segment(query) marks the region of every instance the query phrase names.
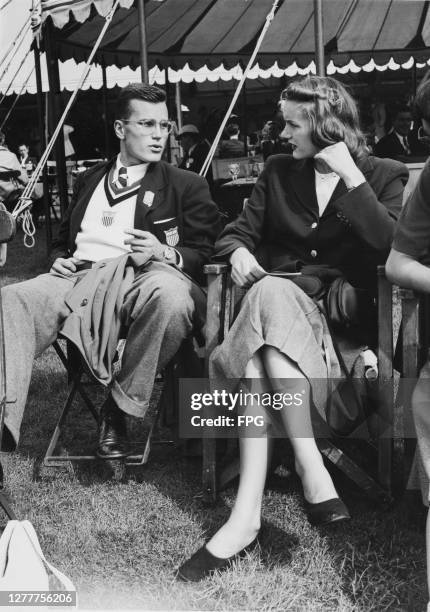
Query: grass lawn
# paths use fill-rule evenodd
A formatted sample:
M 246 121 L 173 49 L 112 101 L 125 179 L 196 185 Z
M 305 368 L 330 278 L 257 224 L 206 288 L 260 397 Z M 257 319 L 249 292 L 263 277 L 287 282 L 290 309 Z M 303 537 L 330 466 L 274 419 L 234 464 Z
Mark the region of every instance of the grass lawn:
M 200 459 L 185 457 L 173 446 L 154 446 L 147 466 L 129 469 L 125 481 L 116 482 L 102 462 L 82 464 L 73 471 L 39 469 L 47 443 L 67 388 L 66 377 L 53 350 L 49 350 L 35 364 L 20 445 L 17 452 L 2 456 L 8 489 L 18 516 L 33 521 L 47 559 L 72 578 L 77 586 L 81 608 L 161 610 L 352 611 L 395 610 L 423 610 L 427 599 L 425 581 L 424 511 L 416 497 L 401 500 L 389 508 L 379 507 L 365 498 L 364 494 L 334 473 L 337 485 L 353 516 L 349 523 L 324 529 L 311 527 L 306 520 L 300 487 L 286 467 L 282 476 L 269 481 L 264 501 L 261 546 L 227 572 L 195 585 L 174 582 L 174 569 L 189 555 L 226 519 L 234 498 L 234 486 L 225 491 L 214 508 L 205 508 L 200 499 Z M 46 251 L 40 229 L 35 249 L 24 249 L 20 233 L 9 247 L 8 260 L 2 276 L 2 285 L 33 276 L 44 269 Z M 95 438 L 95 424 L 77 407 L 70 441 L 72 445 L 86 439 L 93 445 Z

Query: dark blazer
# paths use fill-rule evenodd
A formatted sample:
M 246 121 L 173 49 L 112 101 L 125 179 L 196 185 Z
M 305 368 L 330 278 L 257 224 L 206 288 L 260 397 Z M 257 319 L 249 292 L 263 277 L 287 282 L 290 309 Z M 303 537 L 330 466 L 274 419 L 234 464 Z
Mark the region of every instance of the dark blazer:
M 209 150 L 209 146 L 207 142 L 203 140 L 197 144 L 190 154 L 186 154 L 182 160 L 179 167 L 182 169 L 186 169 L 195 173 L 199 173 L 208 154 Z
M 396 159 L 397 158 L 407 158 L 408 156 L 398 137 L 394 132 L 390 132 L 390 133 L 381 138 L 373 147 L 375 155 L 379 157 Z M 428 154 L 425 148 L 418 141 L 415 134 L 411 131 L 410 131 L 407 138 L 411 152 L 409 156 L 423 156 Z
M 277 155 L 269 157 L 265 168 L 255 186 L 248 203 L 237 220 L 226 226 L 215 246 L 216 260 L 226 260 L 237 247 L 243 246 L 256 255 L 262 266 L 268 270 L 301 271 L 305 273 L 317 273 L 322 277 L 326 268 L 338 270 L 356 286 L 373 288 L 375 280 L 375 266 L 385 263 L 389 252 L 396 220 L 401 210 L 403 190 L 408 178 L 408 169 L 400 162 L 367 157 L 358 164 L 366 179 L 365 183 L 348 192 L 343 180 L 339 181 L 327 207 L 320 219 L 316 194 L 313 160 L 296 160 L 290 155 Z
M 207 183 L 204 179 L 191 172 L 181 170 L 165 162 L 161 161 L 150 165 L 138 191 L 134 222 L 134 228 L 152 232 L 162 243 L 167 244 L 169 231 L 174 236 L 178 235 L 177 243 L 172 244 L 183 258 L 183 271 L 201 283 L 203 276 L 202 267 L 211 257 L 214 242 L 221 228 L 217 208 L 211 198 Z M 75 240 L 87 207 L 95 188 L 112 166 L 115 160 L 99 163 L 77 177 L 71 202 L 60 227 L 58 238 L 52 244 L 51 262 L 58 257 L 71 257 L 76 247 Z M 147 191 L 154 193 L 153 203 L 149 206 L 144 203 L 144 196 Z
M 227 140 L 222 140 L 219 147 L 218 154 L 219 158 L 230 158 L 241 157 L 245 155 L 245 146 L 244 142 L 238 139 L 229 139 Z

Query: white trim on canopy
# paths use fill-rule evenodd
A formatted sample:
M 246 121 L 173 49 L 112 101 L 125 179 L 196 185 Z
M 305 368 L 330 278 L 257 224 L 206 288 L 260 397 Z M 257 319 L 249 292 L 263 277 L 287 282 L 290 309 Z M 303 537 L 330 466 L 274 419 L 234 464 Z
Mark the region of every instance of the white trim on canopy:
M 206 66 L 194 71 L 187 66 L 179 70 L 168 69 L 169 82 L 197 83 L 235 80 L 239 81 L 243 73 L 242 67 L 238 64 L 229 69 L 222 65 L 215 69 L 211 69 Z M 392 57 L 386 64 L 380 65 L 373 60 L 362 66 L 358 65 L 352 60 L 344 66 L 337 67 L 332 61 L 327 65 L 327 75 L 378 71 L 383 72 L 389 70 L 412 69 L 415 64 L 414 58 L 410 57 L 405 63 L 397 64 Z M 261 68 L 257 63 L 250 71 L 248 78 L 254 80 L 297 76 L 316 72 L 315 64 L 312 60 L 307 67 L 301 68 L 295 62 L 286 68 L 281 68 L 276 61 L 270 68 Z M 108 88 L 121 87 L 131 82 L 139 82 L 141 77 L 140 68 L 133 69 L 129 67 L 119 68 L 115 66 L 107 66 L 106 71 Z M 77 64 L 73 59 L 59 63 L 61 89 L 73 92 L 83 70 L 83 63 Z M 82 89 L 99 89 L 103 87 L 102 72 L 98 64 L 92 66 L 88 77 Z M 33 58 L 28 57 L 28 71 L 26 65 L 14 81 L 13 86 L 8 90 L 8 95 L 20 92 L 25 80 L 33 65 Z M 165 85 L 165 71 L 154 66 L 149 72 L 149 80 L 151 84 Z M 41 58 L 42 76 L 42 90 L 46 93 L 49 89 L 45 58 L 43 54 Z M 36 82 L 34 72 L 22 92 L 32 94 L 36 93 Z M 8 73 L 0 83 L 0 93 L 4 93 L 9 85 Z M 430 65 L 430 59 L 426 63 L 416 62 L 416 68 L 423 68 Z

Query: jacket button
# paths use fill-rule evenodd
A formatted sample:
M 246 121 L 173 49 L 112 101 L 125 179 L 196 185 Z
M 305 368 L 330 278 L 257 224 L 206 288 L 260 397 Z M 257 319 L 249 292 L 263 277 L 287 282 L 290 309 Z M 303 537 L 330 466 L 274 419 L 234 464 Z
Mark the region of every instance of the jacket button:
M 317 251 L 315 250 L 311 250 L 311 253 L 310 253 L 313 258 L 317 257 Z
M 314 229 L 318 226 L 318 223 L 317 222 L 313 222 L 311 225 L 311 228 Z
M 81 306 L 86 306 L 88 303 L 88 298 L 87 300 L 86 298 L 81 301 Z

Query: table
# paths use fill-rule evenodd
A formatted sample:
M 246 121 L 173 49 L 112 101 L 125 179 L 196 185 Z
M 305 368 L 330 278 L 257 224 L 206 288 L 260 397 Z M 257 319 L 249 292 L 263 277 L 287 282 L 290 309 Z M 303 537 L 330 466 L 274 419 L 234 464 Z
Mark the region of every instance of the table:
M 251 191 L 253 187 L 257 181 L 257 177 L 251 177 L 249 178 L 238 178 L 238 179 L 234 181 L 232 180 L 222 184 L 220 188 L 230 188 L 249 187 Z

